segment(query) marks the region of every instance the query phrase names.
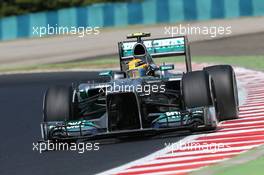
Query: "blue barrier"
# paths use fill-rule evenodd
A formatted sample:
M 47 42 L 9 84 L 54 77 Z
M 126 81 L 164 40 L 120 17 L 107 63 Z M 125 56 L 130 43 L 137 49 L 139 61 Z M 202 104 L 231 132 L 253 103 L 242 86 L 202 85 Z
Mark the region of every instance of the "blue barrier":
M 48 25 L 55 27 L 57 26 L 72 27 L 70 26 L 79 27 L 94 26 L 103 27 L 110 27 L 138 24 L 176 23 L 174 22 L 203 20 L 227 18 L 234 18 L 244 16 L 260 16 L 264 15 L 264 0 L 145 0 L 141 2 L 117 3 L 109 3 L 95 4 L 90 6 L 84 7 L 62 9 L 48 12 L 32 13 L 24 15 L 8 17 L 0 19 L 0 40 L 6 40 L 29 37 L 34 37 L 33 27 L 44 27 Z

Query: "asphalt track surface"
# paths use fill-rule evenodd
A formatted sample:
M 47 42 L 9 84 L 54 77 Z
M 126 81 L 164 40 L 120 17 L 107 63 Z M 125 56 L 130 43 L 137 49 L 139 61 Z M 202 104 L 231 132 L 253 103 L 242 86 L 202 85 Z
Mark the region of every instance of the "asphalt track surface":
M 61 174 L 94 174 L 123 164 L 145 156 L 164 147 L 164 143 L 175 142 L 183 137 L 174 137 L 159 139 L 140 140 L 117 143 L 112 143 L 101 145 L 99 151 L 92 151 L 82 154 L 71 151 L 57 151 L 47 152 L 40 154 L 36 151 L 31 150 L 33 147 L 32 142 L 36 143 L 40 137 L 40 129 L 39 125 L 42 115 L 42 100 L 43 94 L 48 87 L 55 84 L 69 84 L 73 81 L 86 81 L 96 78 L 97 72 L 84 73 L 86 72 L 71 72 L 69 73 L 52 73 L 32 74 L 10 75 L 4 75 L 0 76 L 0 110 L 1 120 L 0 135 L 1 139 L 0 150 L 0 174 Z M 209 41 L 211 46 L 214 41 Z M 201 49 L 206 49 L 204 45 Z M 217 48 L 218 43 L 215 44 Z

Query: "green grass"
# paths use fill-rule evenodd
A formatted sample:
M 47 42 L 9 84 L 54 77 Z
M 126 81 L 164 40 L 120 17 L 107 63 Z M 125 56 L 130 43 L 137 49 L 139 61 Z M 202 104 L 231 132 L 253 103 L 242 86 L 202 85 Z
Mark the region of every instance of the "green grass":
M 109 58 L 102 58 L 90 59 L 79 61 L 52 64 L 36 65 L 24 67 L 11 67 L 13 68 L 0 67 L 0 72 L 4 72 L 25 71 L 30 71 L 53 70 L 63 70 L 79 68 L 90 69 L 101 69 L 117 67 L 119 66 L 119 58 L 117 57 L 111 57 Z M 252 69 L 260 70 L 264 70 L 264 56 L 230 56 L 226 57 L 222 56 L 197 56 L 199 57 L 194 57 L 193 56 L 192 61 L 196 63 L 202 63 L 223 64 L 227 64 L 244 67 Z M 166 57 L 168 58 L 163 58 L 155 59 L 155 60 L 159 65 L 163 62 L 172 63 L 183 63 L 185 58 L 181 57 Z
M 222 169 L 223 170 L 218 171 L 215 175 L 263 175 L 264 173 L 264 157 L 261 157 L 257 159 L 243 164 L 230 167 Z
M 264 146 L 260 146 L 237 156 L 233 158 L 214 165 L 213 166 L 205 167 L 200 170 L 192 172 L 191 175 L 201 175 L 205 174 L 222 175 L 263 175 L 264 169 Z
M 201 63 L 205 62 L 206 63 L 217 63 L 234 65 L 243 67 L 248 68 L 259 70 L 264 70 L 264 56 L 243 56 L 237 57 L 239 56 L 223 57 L 218 56 L 214 57 L 210 57 L 206 56 L 208 57 L 194 57 L 193 60 L 194 62 Z

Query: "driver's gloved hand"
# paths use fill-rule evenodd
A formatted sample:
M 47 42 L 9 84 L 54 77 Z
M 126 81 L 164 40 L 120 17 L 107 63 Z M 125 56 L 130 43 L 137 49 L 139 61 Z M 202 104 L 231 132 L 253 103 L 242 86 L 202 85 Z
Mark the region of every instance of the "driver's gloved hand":
M 149 64 L 148 69 L 147 67 L 146 75 L 150 76 L 154 76 L 155 75 L 155 71 L 159 69 L 158 68 L 155 64 Z

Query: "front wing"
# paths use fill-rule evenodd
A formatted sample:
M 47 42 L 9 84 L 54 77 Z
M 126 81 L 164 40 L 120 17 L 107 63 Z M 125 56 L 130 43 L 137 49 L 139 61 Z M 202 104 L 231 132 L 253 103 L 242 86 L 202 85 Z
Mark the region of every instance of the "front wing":
M 144 136 L 152 136 L 160 134 L 178 131 L 190 131 L 201 130 L 211 128 L 215 128 L 217 125 L 217 121 L 215 116 L 214 107 L 204 107 L 202 108 L 198 108 L 192 109 L 185 111 L 176 111 L 159 114 L 159 117 L 153 120 L 151 127 L 146 128 L 130 129 L 125 129 L 116 131 L 110 131 L 107 126 L 107 123 L 105 126 L 99 125 L 95 122 L 91 120 L 86 120 L 82 119 L 77 121 L 63 121 L 45 122 L 41 123 L 41 132 L 43 141 L 50 140 L 60 141 L 75 140 L 93 140 L 111 138 L 137 137 Z M 107 120 L 107 116 L 103 119 Z

